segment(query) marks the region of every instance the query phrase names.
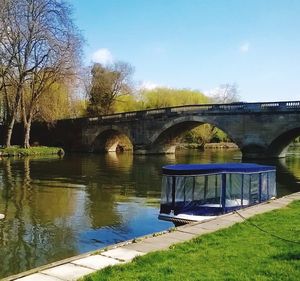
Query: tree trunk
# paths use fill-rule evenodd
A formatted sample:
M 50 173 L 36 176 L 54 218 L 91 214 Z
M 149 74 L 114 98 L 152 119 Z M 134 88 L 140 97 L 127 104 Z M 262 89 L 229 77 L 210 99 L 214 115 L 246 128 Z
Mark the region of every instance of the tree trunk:
M 30 134 L 31 128 L 32 116 L 31 116 L 27 119 L 29 120 L 25 123 L 24 124 L 24 148 L 29 148 L 30 146 Z
M 7 132 L 6 135 L 6 139 L 5 144 L 6 142 L 6 147 L 10 147 L 11 145 L 11 139 L 14 126 L 16 118 L 17 118 L 18 108 L 20 104 L 21 95 L 20 95 L 22 87 L 20 86 L 19 86 L 16 91 L 16 95 L 15 99 L 11 113 L 11 118 L 8 122 Z
M 11 139 L 14 125 L 15 121 L 14 115 L 11 120 L 9 122 L 7 129 L 6 135 L 6 139 L 5 144 L 6 142 L 6 147 L 10 147 L 11 145 Z

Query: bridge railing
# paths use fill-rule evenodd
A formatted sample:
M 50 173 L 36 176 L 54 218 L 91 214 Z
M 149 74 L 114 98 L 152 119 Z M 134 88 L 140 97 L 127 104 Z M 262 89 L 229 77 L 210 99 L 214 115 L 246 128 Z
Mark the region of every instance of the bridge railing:
M 232 113 L 263 112 L 272 112 L 277 111 L 281 112 L 295 110 L 300 112 L 300 101 L 288 101 L 284 102 L 273 102 L 251 103 L 239 102 L 224 104 L 211 104 L 191 105 L 187 105 L 154 109 L 145 110 L 119 113 L 114 114 L 88 118 L 89 122 L 105 121 L 112 120 L 131 119 L 144 118 L 156 116 L 172 115 L 176 114 L 187 113 L 209 114 L 218 113 L 227 113 L 234 114 Z

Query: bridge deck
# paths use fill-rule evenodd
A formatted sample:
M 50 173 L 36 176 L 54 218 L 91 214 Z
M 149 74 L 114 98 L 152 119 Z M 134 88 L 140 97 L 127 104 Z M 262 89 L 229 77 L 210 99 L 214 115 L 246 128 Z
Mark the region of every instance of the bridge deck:
M 295 111 L 300 111 L 300 101 L 286 101 L 282 102 L 276 102 L 250 103 L 240 102 L 224 104 L 205 104 L 187 105 L 146 110 L 126 112 L 112 114 L 86 118 L 76 118 L 79 119 L 87 119 L 92 122 L 102 120 L 102 121 L 107 120 L 111 121 L 114 120 L 127 119 L 144 118 L 148 116 L 169 115 L 181 113 L 194 113 L 206 115 L 207 114 L 232 114 L 237 113 L 241 114 L 246 113 L 288 112 Z

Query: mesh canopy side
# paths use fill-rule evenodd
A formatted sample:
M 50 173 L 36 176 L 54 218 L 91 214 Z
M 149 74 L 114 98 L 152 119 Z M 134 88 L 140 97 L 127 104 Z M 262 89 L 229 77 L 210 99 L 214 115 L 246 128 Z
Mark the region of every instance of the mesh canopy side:
M 175 183 L 176 187 L 175 192 L 175 202 L 189 202 L 193 200 L 194 182 L 193 177 L 189 176 L 190 177 L 185 177 L 177 176 L 176 179 Z
M 242 191 L 243 179 L 242 174 L 237 174 L 231 173 L 226 175 L 226 195 L 225 206 L 228 207 L 237 206 L 241 206 L 242 204 Z
M 161 198 L 161 203 L 171 203 L 172 201 L 172 177 L 168 176 L 163 176 L 162 181 Z
M 205 181 L 205 176 L 199 176 L 195 177 L 195 185 L 194 196 L 194 200 L 200 200 L 204 199 L 204 195 Z
M 205 191 L 206 191 L 204 200 L 205 199 L 207 199 L 211 202 L 217 203 L 221 204 L 221 177 L 223 177 L 219 174 L 220 175 L 209 175 L 205 177 L 207 177 L 206 180 L 207 185 Z
M 269 194 L 269 198 L 275 197 L 277 196 L 276 185 L 276 173 L 275 171 L 273 172 L 269 172 L 268 175 L 268 186 Z
M 217 175 L 211 175 L 199 176 L 195 177 L 195 181 L 194 196 L 193 195 L 194 200 L 214 200 L 214 202 L 217 198 L 219 202 L 221 194 L 221 175 L 219 174 Z
M 179 177 L 176 177 L 175 182 L 176 189 L 175 190 L 175 202 L 184 202 L 185 194 L 185 188 L 184 183 L 185 185 L 185 177 L 180 176 L 181 177 L 177 176 Z
M 198 215 L 213 215 L 217 214 L 221 212 L 221 189 L 222 175 L 204 175 L 202 176 L 194 176 L 176 177 L 176 184 L 175 205 L 174 214 L 181 214 L 179 213 Z
M 246 206 L 250 204 L 250 189 L 251 175 L 247 174 L 245 175 L 243 175 L 243 181 L 242 196 L 242 200 L 243 206 Z
M 194 200 L 194 178 L 192 177 L 185 177 L 184 180 L 184 201 L 186 202 L 190 202 Z
M 250 180 L 249 197 L 249 203 L 251 204 L 258 203 L 259 201 L 259 174 L 251 174 L 250 176 Z
M 268 183 L 269 183 L 268 177 L 268 173 L 261 173 L 261 201 L 264 201 L 269 199 L 270 198 L 269 195 Z
M 176 186 L 175 195 L 175 205 L 174 214 L 185 213 L 193 213 L 197 210 L 198 202 L 200 201 L 197 201 L 193 200 L 193 199 L 195 195 L 194 193 L 195 189 L 195 178 L 191 176 L 177 176 L 175 182 Z
M 221 175 L 208 175 L 204 176 L 200 176 L 192 177 L 193 176 L 186 177 L 176 176 L 176 187 L 175 200 L 176 202 L 183 201 L 183 202 L 187 201 L 191 201 L 195 200 L 200 201 L 218 198 L 220 200 L 221 188 Z

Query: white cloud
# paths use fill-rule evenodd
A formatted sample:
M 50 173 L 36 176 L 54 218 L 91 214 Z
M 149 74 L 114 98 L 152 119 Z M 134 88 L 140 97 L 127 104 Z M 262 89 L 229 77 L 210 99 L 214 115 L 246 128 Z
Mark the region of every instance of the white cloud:
M 208 96 L 212 97 L 216 95 L 218 93 L 219 89 L 219 87 L 216 87 L 208 90 L 204 90 L 203 93 Z
M 143 81 L 140 86 L 141 89 L 151 90 L 157 88 L 161 86 L 162 85 L 159 85 L 153 82 L 149 81 Z
M 241 53 L 247 53 L 250 49 L 250 44 L 247 42 L 246 42 L 242 44 L 239 49 Z
M 111 53 L 108 49 L 104 48 L 100 48 L 102 49 L 99 49 L 95 52 L 92 55 L 92 61 L 98 63 L 104 64 L 105 65 L 113 62 L 113 57 Z

